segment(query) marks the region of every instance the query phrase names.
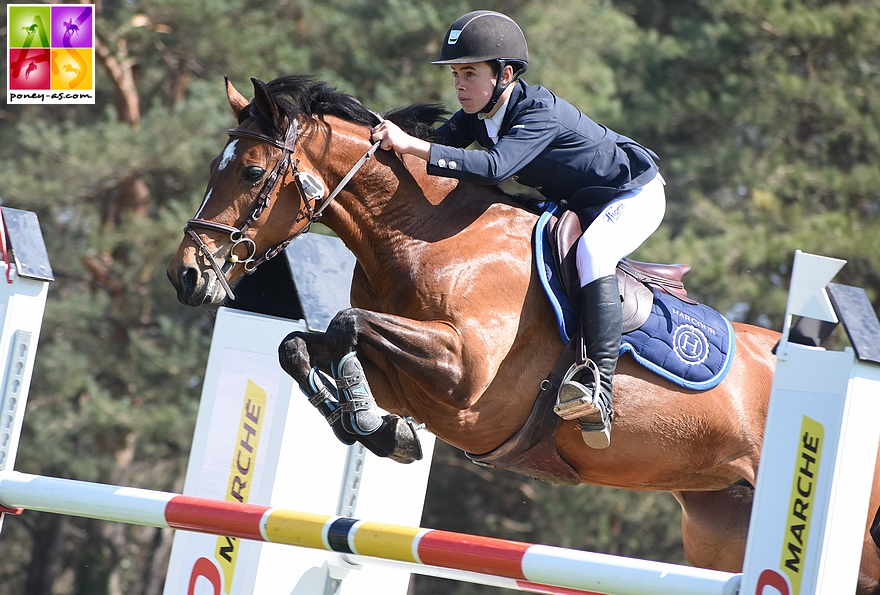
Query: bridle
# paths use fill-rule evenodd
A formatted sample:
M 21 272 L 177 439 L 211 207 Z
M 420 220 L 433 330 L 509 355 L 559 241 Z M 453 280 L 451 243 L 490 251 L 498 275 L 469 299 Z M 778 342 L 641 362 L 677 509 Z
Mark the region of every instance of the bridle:
M 277 256 L 297 237 L 307 232 L 355 174 L 377 150 L 380 143 L 376 142 L 346 174 L 331 194 L 324 199 L 325 188 L 321 180 L 311 173 L 298 171 L 299 159 L 292 159 L 298 137 L 298 121 L 293 119 L 288 127 L 283 143 L 262 133 L 241 128 L 228 129 L 227 134 L 233 138 L 250 138 L 273 146 L 283 151 L 270 173 L 264 177 L 263 185 L 251 206 L 250 213 L 238 227 L 215 222 L 195 217 L 189 220 L 183 230 L 191 237 L 216 274 L 229 299 L 234 300 L 235 296 L 229 284 L 227 273 L 237 264 L 241 264 L 246 274 L 252 274 L 260 264 Z M 302 199 L 302 206 L 294 223 L 307 219 L 307 223 L 299 230 L 285 240 L 268 249 L 264 254 L 257 256 L 256 243 L 246 235 L 250 225 L 258 220 L 278 191 L 280 183 L 290 167 Z M 200 228 L 229 234 L 231 245 L 226 251 L 223 267 L 218 261 L 218 255 L 213 254 L 194 228 Z M 241 260 L 235 253 L 239 245 L 245 246 L 248 255 Z M 315 208 L 322 199 L 323 204 Z M 374 114 L 381 122 L 381 116 Z

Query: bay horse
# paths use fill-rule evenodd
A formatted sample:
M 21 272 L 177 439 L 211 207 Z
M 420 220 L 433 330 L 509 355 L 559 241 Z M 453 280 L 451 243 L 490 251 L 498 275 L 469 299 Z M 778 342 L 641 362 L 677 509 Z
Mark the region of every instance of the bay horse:
M 495 188 L 426 175 L 424 161 L 379 150 L 371 142 L 371 127 L 381 119 L 354 99 L 306 76 L 288 76 L 266 83 L 253 78 L 254 99 L 250 102 L 227 81 L 227 99 L 239 122 L 221 154 L 213 160 L 204 200 L 166 271 L 181 303 L 191 306 L 221 303 L 233 293 L 229 282 L 279 252 L 289 239 L 305 231 L 317 217 L 340 237 L 357 259 L 350 295 L 352 307 L 337 314 L 325 333 L 292 332 L 279 347 L 281 365 L 311 397 L 321 388 L 312 375 L 315 367 L 331 375 L 334 363 L 356 351 L 377 403 L 394 418 L 407 415 L 446 442 L 469 453 L 487 453 L 505 443 L 528 419 L 541 383 L 563 350 L 548 300 L 538 280 L 530 235 L 538 217 Z M 634 490 L 670 491 L 682 505 L 683 545 L 688 561 L 697 566 L 735 572 L 741 570 L 775 361 L 772 351 L 780 333 L 734 322 L 736 349 L 731 370 L 719 385 L 702 393 L 683 389 L 645 369 L 626 354 L 621 357 L 614 380 L 614 438 L 609 448 L 595 451 L 584 444 L 576 421 L 559 422 L 554 446 L 583 482 Z M 371 439 L 349 433 L 336 420 L 332 428 L 343 441 L 360 440 L 373 451 L 405 462 L 419 456 L 411 451 L 396 452 L 394 442 L 412 439 L 407 424 L 392 424 L 385 438 Z M 409 131 L 426 135 L 443 113 L 437 106 L 412 106 L 385 115 Z M 880 593 L 880 554 L 866 527 L 858 593 Z M 880 505 L 880 484 L 875 477 L 870 510 Z

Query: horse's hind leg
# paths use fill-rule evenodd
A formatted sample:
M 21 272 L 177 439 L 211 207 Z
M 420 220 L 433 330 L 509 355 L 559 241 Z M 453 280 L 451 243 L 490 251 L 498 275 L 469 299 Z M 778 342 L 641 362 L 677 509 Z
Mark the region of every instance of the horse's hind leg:
M 718 491 L 678 492 L 674 494 L 682 506 L 682 529 L 685 554 L 688 561 L 695 566 L 731 572 L 740 572 L 743 564 L 754 492 L 754 487 L 744 482 L 740 482 Z
M 332 369 L 334 360 L 329 351 L 323 334 L 296 331 L 288 335 L 279 346 L 279 361 L 282 367 L 297 383 L 313 405 L 323 414 L 339 440 L 349 445 L 359 441 L 377 456 L 390 458 L 402 463 L 408 463 L 422 458 L 421 448 L 412 423 L 394 415 L 376 416 L 376 426 L 371 434 L 352 431 L 347 415 L 351 405 L 338 397 L 337 388 L 326 381 L 318 370 L 328 371 Z

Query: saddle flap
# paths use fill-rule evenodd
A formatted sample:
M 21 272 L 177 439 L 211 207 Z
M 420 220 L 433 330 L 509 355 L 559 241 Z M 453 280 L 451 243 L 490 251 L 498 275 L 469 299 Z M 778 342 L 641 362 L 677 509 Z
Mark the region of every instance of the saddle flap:
M 565 211 L 557 218 L 551 221 L 548 235 L 553 247 L 554 259 L 559 273 L 562 286 L 567 296 L 575 303 L 576 293 L 580 286 L 577 270 L 576 259 L 576 251 L 572 250 L 583 232 L 583 227 L 576 211 Z
M 626 334 L 641 327 L 647 320 L 650 315 L 653 303 L 653 294 L 647 286 L 632 276 L 624 272 L 621 268 L 616 268 L 616 274 L 622 299 L 622 333 Z

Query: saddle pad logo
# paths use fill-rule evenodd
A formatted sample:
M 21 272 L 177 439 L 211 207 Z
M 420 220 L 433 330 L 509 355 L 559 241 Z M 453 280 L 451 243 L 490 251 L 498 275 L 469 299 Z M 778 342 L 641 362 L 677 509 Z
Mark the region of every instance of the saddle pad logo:
M 709 353 L 709 341 L 705 334 L 699 329 L 690 325 L 681 325 L 676 328 L 673 337 L 673 350 L 677 357 L 683 362 L 688 365 L 695 365 L 702 364 L 706 359 Z

